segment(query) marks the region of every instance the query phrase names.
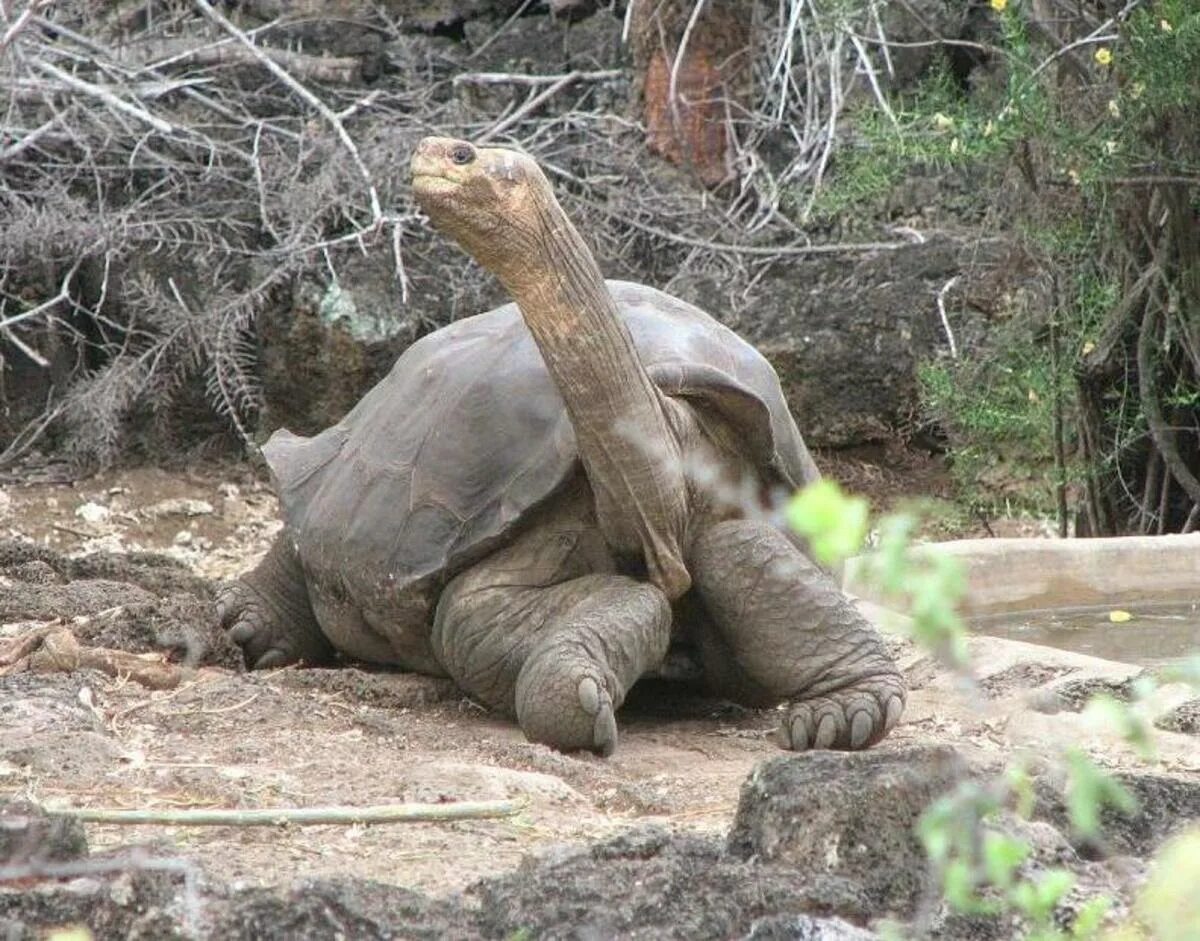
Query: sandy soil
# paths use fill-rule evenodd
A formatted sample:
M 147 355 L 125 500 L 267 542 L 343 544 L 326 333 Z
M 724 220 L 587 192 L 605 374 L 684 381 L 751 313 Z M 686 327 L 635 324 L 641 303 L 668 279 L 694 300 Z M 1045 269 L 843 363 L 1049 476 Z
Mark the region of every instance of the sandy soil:
M 429 825 L 202 828 L 87 826 L 93 850 L 140 840 L 163 839 L 216 876 L 249 884 L 276 884 L 302 874 L 363 876 L 435 892 L 460 889 L 480 877 L 510 871 L 525 854 L 565 841 L 592 840 L 650 820 L 698 833 L 725 833 L 733 817 L 741 785 L 756 762 L 778 752 L 770 737 L 777 717 L 648 686 L 637 691 L 621 714 L 622 741 L 612 759 L 560 754 L 526 742 L 515 725 L 482 712 L 443 680 L 356 670 L 284 670 L 258 675 L 205 665 L 188 671 L 181 686 L 160 692 L 94 671 L 0 676 L 0 794 L 26 796 L 48 805 L 130 808 L 264 807 L 520 798 L 528 805 L 516 819 Z M 181 475 L 141 468 L 69 485 L 39 484 L 6 488 L 0 529 L 71 554 L 95 550 L 166 552 L 205 578 L 225 577 L 252 565 L 277 530 L 274 500 L 266 486 L 239 466 Z M 1136 669 L 1023 644 L 982 638 L 975 641 L 986 699 L 973 702 L 923 657 L 901 650 L 913 690 L 903 723 L 880 748 L 898 748 L 917 742 L 950 742 L 985 761 L 1058 740 L 1091 743 L 1118 767 L 1133 758 L 1069 713 L 1053 716 L 1028 708 L 1028 692 L 1087 677 L 1126 681 Z M 1195 737 L 1165 733 L 1157 770 L 1184 775 L 1200 773 Z M 102 593 L 96 609 L 65 620 L 82 633 L 123 606 Z M 0 611 L 0 645 L 51 617 L 19 619 Z M 0 587 L 16 598 L 22 584 L 5 575 Z

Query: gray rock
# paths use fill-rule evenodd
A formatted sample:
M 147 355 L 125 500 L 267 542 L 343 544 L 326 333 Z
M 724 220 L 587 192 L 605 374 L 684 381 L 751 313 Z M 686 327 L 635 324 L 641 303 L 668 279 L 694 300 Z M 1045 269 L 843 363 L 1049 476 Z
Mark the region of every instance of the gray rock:
M 196 938 L 182 914 L 186 902 L 181 875 L 153 868 L 155 861 L 144 853 L 133 852 L 92 857 L 88 860 L 61 864 L 72 867 L 71 873 L 55 878 L 51 867 L 47 867 L 48 877 L 38 882 L 0 884 L 0 936 L 9 941 L 39 941 L 47 936 L 50 929 L 71 925 L 87 925 L 95 941 L 166 941 Z M 157 861 L 170 866 L 172 862 L 164 857 Z
M 417 892 L 396 886 L 355 879 L 302 880 L 286 888 L 249 888 L 232 895 L 227 902 L 208 906 L 218 911 L 205 938 L 233 941 L 330 941 L 336 937 L 360 941 L 390 941 L 394 939 L 432 939 L 477 937 L 466 914 L 456 903 L 433 900 Z
M 1086 859 L 1119 854 L 1145 857 L 1151 855 L 1170 837 L 1200 820 L 1200 776 L 1186 777 L 1147 772 L 1122 771 L 1114 774 L 1115 779 L 1132 794 L 1138 805 L 1129 816 L 1107 807 L 1101 814 L 1101 842 L 1075 837 L 1071 840 Z M 1035 781 L 1037 800 L 1035 816 L 1048 822 L 1064 833 L 1070 830 L 1064 783 L 1060 778 L 1046 775 Z
M 1194 735 L 1200 735 L 1200 699 L 1195 699 L 1183 703 L 1158 718 L 1154 724 L 1157 728 L 1168 731 Z
M 737 858 L 779 864 L 799 871 L 805 880 L 823 876 L 844 879 L 859 887 L 871 901 L 872 914 L 908 913 L 931 882 L 927 862 L 913 830 L 918 817 L 935 799 L 949 791 L 968 774 L 964 761 L 950 747 L 917 747 L 893 751 L 877 750 L 859 753 L 815 752 L 771 759 L 758 766 L 743 785 L 739 805 L 727 845 Z
M 877 941 L 879 936 L 856 927 L 840 919 L 827 919 L 815 918 L 805 915 L 768 916 L 755 922 L 749 933 L 743 936 L 742 941 Z
M 943 341 L 937 310 L 937 295 L 943 285 L 967 266 L 962 244 L 940 238 L 888 252 L 840 258 L 822 257 L 792 261 L 775 276 L 762 280 L 753 303 L 738 311 L 709 310 L 754 344 L 771 362 L 779 374 L 792 411 L 802 417 L 805 440 L 816 447 L 840 447 L 888 440 L 911 420 L 919 406 L 918 367 Z M 705 305 L 703 285 L 680 285 L 686 299 Z
M 871 913 L 868 900 L 858 887 L 835 875 L 797 871 L 782 866 L 742 861 L 723 852 L 719 842 L 690 835 L 674 835 L 660 828 L 644 828 L 593 846 L 566 850 L 545 860 L 526 860 L 513 874 L 478 883 L 468 891 L 478 900 L 481 936 L 504 939 L 525 928 L 534 938 L 573 939 L 726 939 L 752 932 L 755 920 L 769 915 L 836 914 L 862 921 Z
M 39 807 L 26 801 L 0 801 L 0 866 L 4 867 L 37 865 L 44 862 L 76 859 L 87 855 L 88 849 L 86 835 L 82 823 L 73 819 L 49 816 Z

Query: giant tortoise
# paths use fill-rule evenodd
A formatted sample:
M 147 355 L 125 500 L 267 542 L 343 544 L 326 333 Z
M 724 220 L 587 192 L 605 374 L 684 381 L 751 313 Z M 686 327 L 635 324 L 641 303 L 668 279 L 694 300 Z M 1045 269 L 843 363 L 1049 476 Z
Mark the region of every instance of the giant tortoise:
M 788 748 L 864 748 L 881 739 L 902 714 L 905 686 L 876 631 L 795 541 L 756 510 L 767 493 L 808 484 L 819 477 L 770 366 L 756 350 L 701 310 L 647 286 L 604 279 L 586 243 L 563 212 L 538 164 L 522 152 L 427 137 L 412 156 L 412 190 L 431 222 L 498 278 L 515 302 L 454 323 L 420 339 L 338 424 L 309 439 L 279 430 L 263 448 L 282 502 L 285 529 L 260 566 L 221 592 L 222 620 L 254 669 L 344 657 L 450 678 L 480 703 L 515 716 L 527 738 L 561 748 L 611 752 L 618 738 L 614 713 L 638 678 L 663 668 L 669 651 L 691 657 L 711 694 L 755 707 L 787 702 L 780 738 Z

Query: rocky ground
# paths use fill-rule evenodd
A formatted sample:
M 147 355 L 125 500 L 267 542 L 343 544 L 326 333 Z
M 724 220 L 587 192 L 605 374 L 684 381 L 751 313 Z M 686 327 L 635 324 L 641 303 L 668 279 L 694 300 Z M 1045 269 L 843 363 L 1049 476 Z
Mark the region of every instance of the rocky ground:
M 928 659 L 896 642 L 913 690 L 902 725 L 883 744 L 866 754 L 785 755 L 771 742 L 774 713 L 738 709 L 655 686 L 640 690 L 622 712 L 622 740 L 614 758 L 559 754 L 526 742 L 514 726 L 480 711 L 444 681 L 348 668 L 245 674 L 218 630 L 210 607 L 211 581 L 251 565 L 278 528 L 271 491 L 246 467 L 230 465 L 187 475 L 142 468 L 70 484 L 34 483 L 4 489 L 0 552 L 0 794 L 0 926 L 8 939 L 40 938 L 49 926 L 87 924 L 97 938 L 868 938 L 886 916 L 916 923 L 924 935 L 948 938 L 1016 937 L 1008 922 L 949 916 L 938 906 L 911 824 L 932 798 L 968 776 L 985 778 L 1017 754 L 1051 755 L 1059 744 L 1080 744 L 1118 772 L 1143 803 L 1134 817 L 1115 820 L 1104 848 L 1072 841 L 1065 823 L 1061 782 L 1051 763 L 1041 760 L 1035 821 L 1006 821 L 1036 847 L 1027 868 L 1067 865 L 1080 879 L 1063 912 L 1102 891 L 1127 906 L 1157 845 L 1200 814 L 1200 761 L 1193 702 L 1181 688 L 1166 687 L 1152 706 L 1166 718 L 1157 759 L 1145 764 L 1109 733 L 1086 725 L 1076 710 L 1086 691 L 1125 688 L 1137 667 L 985 636 L 972 641 L 982 693 L 970 695 Z M 501 799 L 520 799 L 524 810 L 510 819 L 365 826 L 179 827 L 49 823 L 36 808 L 262 808 Z

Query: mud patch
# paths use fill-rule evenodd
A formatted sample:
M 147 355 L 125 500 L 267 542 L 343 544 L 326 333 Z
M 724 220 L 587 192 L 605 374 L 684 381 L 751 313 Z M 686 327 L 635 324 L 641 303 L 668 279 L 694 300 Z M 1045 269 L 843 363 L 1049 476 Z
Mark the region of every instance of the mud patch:
M 1200 699 L 1187 701 L 1173 709 L 1155 721 L 1155 726 L 1162 730 L 1194 735 L 1200 735 Z
M 211 585 L 175 560 L 145 553 L 98 553 L 74 559 L 43 546 L 16 540 L 0 541 L 0 639 L 17 636 L 31 626 L 28 622 L 64 624 L 81 644 L 135 653 L 164 652 L 173 659 L 191 666 L 206 664 L 238 668 L 242 662 L 239 649 L 227 639 L 216 618 Z
M 1038 689 L 1055 680 L 1075 672 L 1075 668 L 1063 666 L 1023 662 L 1014 665 L 982 680 L 979 685 L 982 693 L 990 699 L 996 699 L 1009 695 L 1014 692 Z

